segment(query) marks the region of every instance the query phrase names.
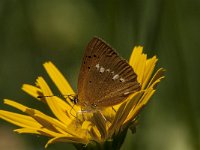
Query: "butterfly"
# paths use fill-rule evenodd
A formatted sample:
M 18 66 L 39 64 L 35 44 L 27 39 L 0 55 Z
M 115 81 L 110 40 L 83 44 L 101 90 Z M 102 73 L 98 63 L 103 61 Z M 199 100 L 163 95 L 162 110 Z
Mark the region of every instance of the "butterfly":
M 131 94 L 139 90 L 140 90 L 140 85 L 137 80 L 137 76 L 133 69 L 126 60 L 119 56 L 115 50 L 104 41 L 100 38 L 94 37 L 88 44 L 86 47 L 83 58 L 79 74 L 78 81 L 78 91 L 76 95 L 72 100 L 74 104 L 80 105 L 83 109 L 88 110 L 98 110 L 106 107 L 113 106 L 120 103 L 124 100 Z

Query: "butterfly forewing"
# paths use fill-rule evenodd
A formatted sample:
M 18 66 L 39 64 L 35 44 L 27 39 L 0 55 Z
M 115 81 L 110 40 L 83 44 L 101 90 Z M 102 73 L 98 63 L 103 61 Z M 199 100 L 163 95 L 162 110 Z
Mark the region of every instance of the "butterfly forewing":
M 98 38 L 94 37 L 89 43 L 85 50 L 84 56 L 79 75 L 78 84 L 78 96 L 79 104 L 82 105 L 102 107 L 112 106 L 119 103 L 123 100 L 129 95 L 140 89 L 140 85 L 137 81 L 137 76 L 130 65 L 122 58 L 107 44 L 102 40 Z

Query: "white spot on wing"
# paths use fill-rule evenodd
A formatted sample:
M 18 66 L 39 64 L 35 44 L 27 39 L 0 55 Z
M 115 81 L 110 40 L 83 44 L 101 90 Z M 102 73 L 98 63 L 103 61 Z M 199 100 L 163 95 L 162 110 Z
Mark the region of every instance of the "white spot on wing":
M 115 75 L 114 75 L 112 79 L 115 80 L 119 78 L 119 75 L 117 74 Z
M 124 95 L 126 95 L 130 93 L 131 92 L 125 92 Z
M 101 67 L 100 70 L 100 71 L 102 74 L 105 70 L 105 68 Z
M 107 72 L 110 72 L 110 69 L 106 69 Z
M 120 79 L 121 82 L 125 82 L 125 79 L 121 78 Z
M 97 70 L 99 70 L 100 66 L 98 63 L 96 66 Z

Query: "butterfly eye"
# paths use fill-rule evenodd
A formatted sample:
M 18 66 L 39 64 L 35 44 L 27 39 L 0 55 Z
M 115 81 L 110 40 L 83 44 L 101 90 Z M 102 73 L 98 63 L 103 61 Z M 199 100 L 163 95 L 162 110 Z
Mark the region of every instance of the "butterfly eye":
M 95 54 L 92 56 L 97 57 Z
M 90 70 L 90 67 L 87 68 Z
M 92 106 L 93 107 L 95 107 L 93 108 L 97 107 L 97 105 L 93 103 Z

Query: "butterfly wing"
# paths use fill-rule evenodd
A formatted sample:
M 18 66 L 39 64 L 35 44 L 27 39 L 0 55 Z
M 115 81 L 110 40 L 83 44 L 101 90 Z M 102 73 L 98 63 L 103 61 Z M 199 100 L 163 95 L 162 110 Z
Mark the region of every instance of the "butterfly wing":
M 79 75 L 78 84 L 78 99 L 81 105 L 90 105 L 99 107 L 103 107 L 112 106 L 119 103 L 131 94 L 140 89 L 140 85 L 137 81 L 137 76 L 133 70 L 133 69 L 127 62 L 127 61 L 122 58 L 107 44 L 102 40 L 98 38 L 94 37 L 89 43 L 85 50 L 84 56 Z

